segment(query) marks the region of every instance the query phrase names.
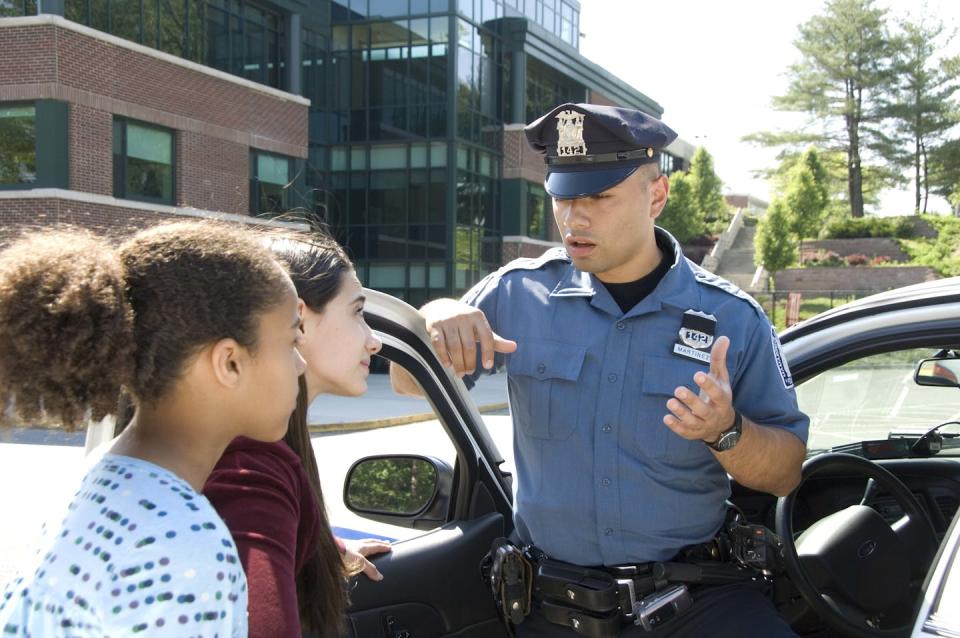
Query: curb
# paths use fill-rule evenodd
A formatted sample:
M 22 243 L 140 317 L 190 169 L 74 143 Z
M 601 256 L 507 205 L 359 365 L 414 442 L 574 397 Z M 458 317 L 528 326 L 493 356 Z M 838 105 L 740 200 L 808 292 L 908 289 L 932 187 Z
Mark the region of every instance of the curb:
M 432 412 L 362 421 L 322 424 L 310 424 L 308 428 L 310 434 L 319 434 L 361 431 L 406 425 L 414 423 L 436 419 L 436 414 Z M 509 404 L 505 402 L 477 406 L 481 414 L 507 409 Z

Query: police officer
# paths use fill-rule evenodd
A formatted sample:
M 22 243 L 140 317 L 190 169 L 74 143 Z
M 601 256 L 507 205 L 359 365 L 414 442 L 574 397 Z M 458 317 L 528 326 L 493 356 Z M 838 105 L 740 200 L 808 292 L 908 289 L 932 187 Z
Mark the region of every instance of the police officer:
M 639 111 L 587 104 L 562 104 L 525 128 L 528 143 L 546 158 L 546 186 L 564 245 L 533 259 L 517 259 L 481 281 L 460 300 L 436 300 L 423 307 L 427 330 L 440 360 L 468 382 L 506 362 L 518 482 L 514 518 L 517 535 L 553 559 L 580 566 L 616 566 L 670 560 L 682 549 L 712 540 L 723 525 L 730 488 L 728 474 L 745 487 L 785 496 L 799 483 L 809 420 L 798 408 L 793 383 L 776 334 L 758 304 L 739 289 L 685 259 L 675 238 L 654 223 L 667 201 L 670 183 L 659 171 L 659 154 L 677 135 L 662 122 Z M 651 633 L 627 624 L 621 635 L 722 636 L 793 636 L 764 594 L 745 584 L 697 590 L 691 610 Z M 575 636 L 574 630 L 547 621 L 537 609 L 515 629 L 518 636 Z M 394 386 L 400 392 L 417 393 L 419 388 L 400 368 L 391 369 Z

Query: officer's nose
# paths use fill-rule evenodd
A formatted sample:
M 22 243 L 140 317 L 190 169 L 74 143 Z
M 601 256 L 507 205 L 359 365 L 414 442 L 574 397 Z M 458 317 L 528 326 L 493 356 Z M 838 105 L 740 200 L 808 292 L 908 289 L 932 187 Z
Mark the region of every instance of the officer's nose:
M 590 218 L 588 213 L 587 198 L 576 198 L 574 199 L 559 200 L 564 207 L 563 224 L 565 227 L 573 231 L 583 230 L 590 226 Z
M 587 200 L 585 197 L 579 197 L 575 199 L 557 199 L 553 200 L 553 205 L 557 212 L 557 216 L 560 226 L 560 230 L 566 229 L 575 230 L 582 230 L 590 227 L 590 217 L 588 213 L 586 204 Z

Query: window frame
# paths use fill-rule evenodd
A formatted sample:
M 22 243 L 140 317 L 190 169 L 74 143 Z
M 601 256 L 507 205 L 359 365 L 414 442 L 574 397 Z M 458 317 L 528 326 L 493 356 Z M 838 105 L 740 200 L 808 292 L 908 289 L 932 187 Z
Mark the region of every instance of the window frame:
M 251 147 L 249 156 L 250 160 L 249 178 L 250 188 L 250 199 L 248 208 L 251 216 L 276 216 L 286 214 L 291 208 L 291 190 L 294 184 L 295 178 L 296 159 L 290 156 Z M 282 191 L 283 195 L 282 210 L 278 211 L 261 210 L 260 204 L 262 195 L 260 185 L 262 181 L 259 176 L 259 159 L 262 155 L 287 161 L 287 179 L 286 184 Z M 273 182 L 265 182 L 273 186 Z
M 174 206 L 177 198 L 177 139 L 176 130 L 149 122 L 115 115 L 113 119 L 112 139 L 113 171 L 113 196 L 119 199 Z M 129 157 L 128 150 L 128 130 L 130 122 L 140 127 L 168 133 L 170 137 L 170 166 L 171 182 L 169 199 L 161 196 L 159 198 L 129 193 L 127 188 L 128 166 Z M 118 156 L 117 152 L 118 144 L 123 154 Z M 118 157 L 123 159 L 118 164 Z M 118 131 L 121 137 L 117 140 Z
M 39 138 L 39 118 L 37 105 L 36 101 L 21 101 L 6 102 L 0 103 L 0 107 L 5 108 L 14 108 L 29 107 L 33 109 L 33 122 L 34 126 L 33 135 L 34 170 L 33 181 L 29 182 L 0 182 L 0 190 L 25 190 L 37 188 L 41 181 Z

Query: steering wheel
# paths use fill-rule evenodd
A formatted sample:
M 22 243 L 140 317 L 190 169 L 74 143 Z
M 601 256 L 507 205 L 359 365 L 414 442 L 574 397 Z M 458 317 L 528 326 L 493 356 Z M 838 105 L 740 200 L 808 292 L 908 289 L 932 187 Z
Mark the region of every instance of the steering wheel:
M 783 542 L 786 571 L 793 584 L 810 606 L 828 626 L 844 635 L 866 638 L 893 638 L 909 635 L 912 623 L 909 619 L 901 626 L 883 627 L 879 620 L 883 612 L 908 598 L 911 580 L 918 581 L 924 577 L 938 546 L 936 534 L 928 516 L 915 497 L 902 482 L 886 469 L 866 459 L 849 454 L 827 453 L 809 459 L 803 464 L 801 484 L 787 496 L 778 499 L 775 518 L 776 530 Z M 818 474 L 837 476 L 865 476 L 873 480 L 879 489 L 891 494 L 906 515 L 891 526 L 876 511 L 862 502 L 832 514 L 816 522 L 795 539 L 793 516 L 798 491 L 807 480 Z

